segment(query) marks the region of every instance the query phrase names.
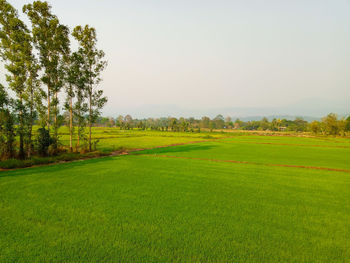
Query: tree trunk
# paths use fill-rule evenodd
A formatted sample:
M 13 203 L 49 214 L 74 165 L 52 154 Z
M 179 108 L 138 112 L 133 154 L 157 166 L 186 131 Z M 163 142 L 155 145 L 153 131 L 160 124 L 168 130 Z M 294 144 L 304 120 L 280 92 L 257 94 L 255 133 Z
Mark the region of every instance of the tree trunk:
M 48 85 L 48 89 L 47 98 L 48 102 L 47 115 L 48 113 L 47 120 L 47 125 L 49 132 L 50 130 L 50 106 L 51 108 L 50 101 L 50 88 Z
M 92 93 L 90 93 L 89 96 L 89 150 L 91 153 L 91 136 L 92 120 Z
M 70 97 L 70 152 L 73 152 L 72 140 L 73 134 L 73 108 L 72 110 L 73 106 L 72 97 Z
M 33 117 L 33 103 L 34 105 L 33 98 L 34 94 L 33 93 L 33 88 L 31 91 L 31 100 L 30 109 L 30 113 L 29 128 L 28 126 L 29 131 L 28 136 L 27 157 L 30 158 L 31 158 L 32 148 L 32 135 Z
M 28 158 L 31 158 L 32 154 L 33 147 L 32 138 L 32 133 L 34 117 L 34 93 L 33 80 L 34 78 L 32 70 L 30 73 L 30 110 L 30 114 L 29 119 L 30 117 L 29 124 L 29 128 L 28 126 L 29 131 L 28 138 L 28 145 L 27 154 Z
M 20 98 L 21 107 L 19 115 L 20 115 L 19 118 L 19 159 L 23 160 L 25 158 L 24 143 L 24 133 L 23 135 L 24 125 L 23 111 L 22 107 L 23 105 L 22 98 Z
M 55 101 L 54 108 L 55 106 L 54 111 L 54 132 L 55 144 L 55 148 L 57 148 L 58 138 L 58 124 L 57 120 L 58 110 L 58 93 L 59 92 L 55 91 Z
M 80 125 L 79 123 L 77 128 L 78 128 L 77 136 L 76 151 L 79 151 L 80 145 L 80 128 L 81 130 Z

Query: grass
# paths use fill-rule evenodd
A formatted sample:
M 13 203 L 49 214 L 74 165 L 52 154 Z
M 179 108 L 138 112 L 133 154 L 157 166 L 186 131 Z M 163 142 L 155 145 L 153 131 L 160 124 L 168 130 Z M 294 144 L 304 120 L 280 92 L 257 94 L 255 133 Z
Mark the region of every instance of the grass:
M 202 160 L 166 158 L 162 155 L 181 157 L 226 160 L 239 159 L 259 163 L 303 164 L 320 167 L 348 168 L 350 158 L 348 146 L 349 140 L 287 137 L 269 137 L 244 135 L 213 141 L 149 150 L 126 156 L 108 157 L 0 173 L 0 262 L 216 262 L 348 262 L 350 257 L 350 173 L 319 170 L 218 162 Z M 134 148 L 146 148 L 155 136 L 154 144 L 178 143 L 204 139 L 181 134 L 170 137 L 171 133 L 144 132 L 134 131 L 125 139 L 132 148 L 143 139 L 144 144 Z
M 198 157 L 210 159 L 227 160 L 244 161 L 265 164 L 276 164 L 297 165 L 345 169 L 350 169 L 350 145 L 346 148 L 340 147 L 339 149 L 337 143 L 330 145 L 317 145 L 307 143 L 309 139 L 299 138 L 298 144 L 293 143 L 294 138 L 289 141 L 287 137 L 275 144 L 261 144 L 260 138 L 252 139 L 248 143 L 237 139 L 228 139 L 205 143 L 156 149 L 147 151 L 143 153 L 160 154 L 182 157 Z M 281 141 L 288 143 L 288 145 L 281 145 Z

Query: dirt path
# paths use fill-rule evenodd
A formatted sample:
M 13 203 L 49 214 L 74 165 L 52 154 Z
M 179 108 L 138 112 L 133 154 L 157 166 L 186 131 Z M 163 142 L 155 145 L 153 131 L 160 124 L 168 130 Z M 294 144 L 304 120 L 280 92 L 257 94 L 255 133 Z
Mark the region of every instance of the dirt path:
M 350 169 L 344 169 L 332 168 L 322 167 L 308 166 L 298 165 L 278 164 L 273 164 L 259 163 L 246 161 L 228 160 L 211 159 L 207 158 L 187 157 L 176 156 L 152 154 L 143 154 L 141 155 L 154 157 L 169 158 L 181 159 L 196 160 L 206 161 L 215 162 L 233 163 L 242 164 L 257 165 L 266 166 L 275 166 L 279 167 L 300 168 L 306 169 L 321 170 L 332 171 L 350 173 Z

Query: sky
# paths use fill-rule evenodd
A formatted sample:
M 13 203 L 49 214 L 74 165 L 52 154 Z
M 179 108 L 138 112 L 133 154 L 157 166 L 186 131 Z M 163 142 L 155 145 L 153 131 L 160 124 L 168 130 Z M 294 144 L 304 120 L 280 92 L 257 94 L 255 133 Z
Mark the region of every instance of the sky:
M 99 47 L 105 51 L 108 66 L 103 75 L 101 86 L 108 97 L 108 103 L 104 110 L 105 115 L 115 116 L 131 112 L 141 118 L 164 109 L 164 115 L 178 115 L 182 109 L 188 109 L 188 115 L 192 109 L 198 115 L 211 109 L 244 108 L 273 108 L 280 109 L 288 104 L 290 114 L 297 114 L 299 105 L 315 104 L 320 108 L 332 109 L 350 112 L 350 20 L 350 0 L 296 0 L 292 1 L 254 0 L 178 0 L 174 1 L 160 0 L 73 0 L 51 0 L 52 11 L 58 16 L 61 22 L 71 27 L 88 24 L 96 28 L 99 41 Z M 30 1 L 8 0 L 18 9 Z

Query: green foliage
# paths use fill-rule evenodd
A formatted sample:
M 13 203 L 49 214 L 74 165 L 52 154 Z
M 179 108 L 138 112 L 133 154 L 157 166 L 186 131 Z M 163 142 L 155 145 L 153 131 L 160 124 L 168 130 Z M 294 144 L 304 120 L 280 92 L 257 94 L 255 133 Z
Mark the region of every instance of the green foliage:
M 9 98 L 4 87 L 0 83 L 0 159 L 4 159 L 13 158 L 15 155 L 15 132 L 14 117 L 10 110 L 13 103 Z
M 337 135 L 339 134 L 339 130 L 338 121 L 336 114 L 330 113 L 330 114 L 323 118 L 322 121 L 324 123 L 325 133 L 329 135 Z
M 13 158 L 15 155 L 15 132 L 14 117 L 8 109 L 3 109 L 2 111 L 0 108 L 0 159 L 6 159 Z
M 35 1 L 31 4 L 24 5 L 23 11 L 28 17 L 31 22 L 33 38 L 34 43 L 39 52 L 39 57 L 40 65 L 43 70 L 43 74 L 41 78 L 42 82 L 47 86 L 47 91 L 46 95 L 47 99 L 47 124 L 49 128 L 52 122 L 51 115 L 53 115 L 53 128 L 55 140 L 58 141 L 59 115 L 59 104 L 58 95 L 65 82 L 65 78 L 64 57 L 69 51 L 69 30 L 67 26 L 62 25 L 57 17 L 51 13 L 51 7 L 47 2 Z
M 30 36 L 29 31 L 23 21 L 19 19 L 17 11 L 6 1 L 2 0 L 0 3 L 0 49 L 1 49 L 0 53 L 5 63 L 5 69 L 7 70 L 6 79 L 10 89 L 16 94 L 16 99 L 13 108 L 16 114 L 17 119 L 19 123 L 17 130 L 19 137 L 19 158 L 22 159 L 25 157 L 24 147 L 25 133 L 28 124 L 26 121 L 27 119 L 25 115 L 26 107 L 25 103 L 26 95 L 26 87 L 28 66 L 32 57 L 31 37 Z
M 97 42 L 95 29 L 88 26 L 84 28 L 77 27 L 74 34 L 80 45 L 77 51 L 71 53 L 68 27 L 60 23 L 58 17 L 51 12 L 51 6 L 45 1 L 35 1 L 31 4 L 24 5 L 22 10 L 27 16 L 31 24 L 30 30 L 20 18 L 16 9 L 5 0 L 0 0 L 0 55 L 5 64 L 7 86 L 14 92 L 11 100 L 5 98 L 3 85 L 0 90 L 0 113 L 2 118 L 0 125 L 0 146 L 2 158 L 12 158 L 16 153 L 14 142 L 13 127 L 19 139 L 18 155 L 20 159 L 31 158 L 34 150 L 33 137 L 33 125 L 36 120 L 40 126 L 47 127 L 53 139 L 49 145 L 50 152 L 56 153 L 60 150 L 59 145 L 58 129 L 64 123 L 64 119 L 60 112 L 59 94 L 64 86 L 67 97 L 65 108 L 69 111 L 70 141 L 73 141 L 74 126 L 77 126 L 77 132 L 78 142 L 86 140 L 84 127 L 88 121 L 90 127 L 95 122 L 107 100 L 103 95 L 103 91 L 94 87 L 101 82 L 100 75 L 101 71 L 106 67 L 106 62 L 102 60 L 104 52 L 96 48 Z M 46 154 L 48 142 L 42 130 L 39 130 L 39 151 L 41 155 Z M 91 151 L 91 130 L 88 144 Z M 42 84 L 46 86 L 46 92 L 41 88 Z M 69 148 L 73 151 L 72 142 Z M 81 147 L 77 142 L 77 150 Z M 85 117 L 89 112 L 89 118 Z
M 55 139 L 51 137 L 48 129 L 45 129 L 45 127 L 41 127 L 43 128 L 39 128 L 37 132 L 38 132 L 37 139 L 37 150 L 40 156 L 47 156 L 49 147 L 55 143 Z
M 96 86 L 100 83 L 101 79 L 100 75 L 107 65 L 107 62 L 103 60 L 105 55 L 103 51 L 97 48 L 97 38 L 95 29 L 87 25 L 84 27 L 78 26 L 74 28 L 72 35 L 78 41 L 79 45 L 78 53 L 82 60 L 82 69 L 83 67 L 82 74 L 84 78 L 84 88 L 85 94 L 87 98 L 89 111 L 88 110 L 89 138 L 89 151 L 93 150 L 92 149 L 91 130 L 92 124 L 96 121 L 100 114 L 100 111 L 104 106 L 107 102 L 107 97 L 103 97 L 103 90 L 96 89 Z
M 350 115 L 346 120 L 345 131 L 350 132 Z

